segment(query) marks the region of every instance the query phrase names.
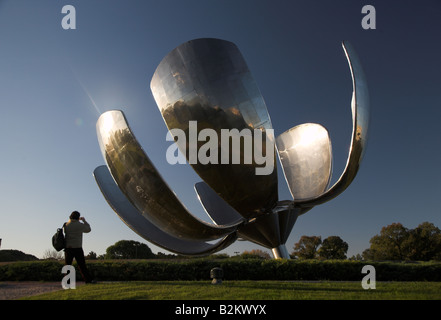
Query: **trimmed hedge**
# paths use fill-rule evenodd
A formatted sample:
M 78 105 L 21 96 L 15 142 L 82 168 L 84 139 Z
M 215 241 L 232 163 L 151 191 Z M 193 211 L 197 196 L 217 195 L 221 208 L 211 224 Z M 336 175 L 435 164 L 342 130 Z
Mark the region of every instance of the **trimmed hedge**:
M 243 260 L 231 259 L 214 260 L 202 259 L 192 259 L 183 261 L 167 260 L 136 260 L 88 261 L 88 267 L 98 281 L 135 281 L 182 280 L 210 280 L 210 270 L 215 267 L 222 267 L 225 280 L 322 280 L 345 281 L 361 281 L 365 274 L 361 273 L 363 266 L 369 264 L 375 267 L 377 281 L 441 281 L 441 263 L 404 263 L 382 262 L 366 262 L 343 260 L 327 260 L 323 261 L 309 260 L 267 260 L 247 259 Z M 65 276 L 61 272 L 63 262 L 51 261 L 37 261 L 35 262 L 19 262 L 0 265 L 0 281 L 60 281 Z M 80 275 L 77 269 L 77 278 L 81 279 Z

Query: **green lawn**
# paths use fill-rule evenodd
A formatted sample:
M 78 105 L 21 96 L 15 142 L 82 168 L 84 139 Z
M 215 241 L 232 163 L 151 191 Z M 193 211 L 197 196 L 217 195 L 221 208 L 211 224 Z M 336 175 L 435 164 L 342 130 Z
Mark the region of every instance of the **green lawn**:
M 325 281 L 309 282 L 267 281 L 224 281 L 222 285 L 213 285 L 208 281 L 153 281 L 141 282 L 136 281 L 132 282 L 109 282 L 87 285 L 80 285 L 75 289 L 64 290 L 26 298 L 33 300 L 310 300 L 365 300 L 369 299 L 380 300 L 412 299 L 431 300 L 441 300 L 441 282 L 376 282 L 376 289 L 363 290 L 360 282 L 331 282 Z

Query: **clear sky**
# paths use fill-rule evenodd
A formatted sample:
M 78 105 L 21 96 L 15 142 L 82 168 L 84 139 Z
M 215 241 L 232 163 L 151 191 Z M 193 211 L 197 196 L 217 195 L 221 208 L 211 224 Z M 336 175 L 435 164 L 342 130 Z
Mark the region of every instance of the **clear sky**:
M 112 109 L 123 110 L 136 136 L 164 178 L 190 210 L 199 217 L 209 221 L 196 197 L 193 186 L 199 179 L 192 169 L 183 165 L 168 165 L 165 155 L 170 143 L 166 139 L 166 127 L 151 93 L 149 84 L 157 65 L 166 54 L 182 43 L 195 38 L 212 37 L 232 41 L 239 47 L 265 99 L 276 135 L 296 125 L 307 122 L 321 123 L 329 130 L 335 158 L 333 182 L 340 176 L 345 164 L 352 130 L 350 105 L 352 90 L 350 73 L 341 45 L 341 40 L 349 40 L 358 52 L 368 80 L 371 100 L 371 121 L 368 146 L 360 171 L 351 186 L 339 197 L 315 208 L 299 218 L 287 243 L 289 253 L 302 235 L 339 236 L 349 244 L 348 257 L 369 248 L 369 240 L 385 226 L 398 221 L 410 229 L 427 220 L 441 228 L 441 132 L 441 5 L 441 1 L 337 1 L 183 0 L 179 1 L 119 0 L 0 0 L 0 144 L 1 148 L 0 185 L 0 227 L 1 249 L 15 249 L 41 257 L 51 246 L 51 236 L 68 218 L 71 211 L 79 210 L 91 224 L 93 232 L 84 236 L 84 251 L 104 254 L 107 247 L 122 239 L 146 242 L 125 225 L 105 202 L 92 175 L 94 168 L 104 163 L 96 137 L 95 124 L 101 112 Z M 63 5 L 73 5 L 76 10 L 76 30 L 64 30 L 61 25 Z M 362 6 L 372 4 L 376 10 L 376 29 L 362 29 Z M 249 242 L 237 242 L 224 251 L 231 255 L 235 252 L 261 248 Z M 280 200 L 291 199 L 284 180 L 280 172 L 279 187 Z M 148 244 L 154 252 L 166 250 Z

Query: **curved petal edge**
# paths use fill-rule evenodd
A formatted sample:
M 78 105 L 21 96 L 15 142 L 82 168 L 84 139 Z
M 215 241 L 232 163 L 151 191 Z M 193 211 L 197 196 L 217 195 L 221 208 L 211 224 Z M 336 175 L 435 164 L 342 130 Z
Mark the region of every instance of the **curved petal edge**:
M 353 126 L 350 149 L 346 164 L 344 171 L 336 183 L 328 190 L 315 198 L 303 200 L 295 200 L 296 206 L 303 207 L 310 207 L 327 202 L 342 193 L 353 181 L 359 169 L 365 150 L 368 137 L 369 117 L 369 96 L 367 82 L 361 63 L 352 45 L 347 42 L 343 42 L 342 45 L 347 58 L 351 73 L 353 85 L 353 92 L 351 104 L 353 122 Z
M 231 233 L 219 241 L 213 244 L 200 241 L 193 241 L 177 238 L 172 236 L 158 228 L 144 217 L 126 198 L 116 184 L 107 167 L 104 165 L 96 168 L 93 174 L 96 181 L 104 197 L 110 206 L 124 223 L 137 234 L 146 240 L 160 247 L 172 252 L 184 255 L 206 255 L 214 253 L 227 247 L 233 243 L 237 238 L 236 233 Z

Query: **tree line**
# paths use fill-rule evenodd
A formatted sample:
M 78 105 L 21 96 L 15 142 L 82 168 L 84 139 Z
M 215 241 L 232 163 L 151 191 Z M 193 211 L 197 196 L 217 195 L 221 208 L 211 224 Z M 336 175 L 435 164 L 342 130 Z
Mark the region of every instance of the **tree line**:
M 424 222 L 413 229 L 409 229 L 405 227 L 400 223 L 396 223 L 383 227 L 378 235 L 373 236 L 370 240 L 370 247 L 361 253 L 351 257 L 349 259 L 372 261 L 383 261 L 387 260 L 396 261 L 431 261 L 429 260 L 441 261 L 441 230 L 432 223 Z M 295 259 L 319 259 L 323 260 L 334 259 L 347 259 L 348 243 L 338 236 L 331 236 L 322 240 L 320 236 L 308 236 L 304 235 L 300 239 L 294 246 L 290 256 Z M 140 259 L 163 258 L 167 259 L 174 258 L 189 258 L 177 255 L 160 253 L 154 254 L 147 245 L 134 241 L 130 241 L 122 240 L 107 248 L 105 255 L 99 258 L 114 259 Z M 266 252 L 262 250 L 253 250 L 244 252 L 237 256 L 244 258 L 255 258 L 270 259 L 270 255 Z M 228 258 L 227 254 L 217 254 L 216 257 L 221 257 Z
M 429 261 L 433 260 L 437 261 L 441 261 L 441 230 L 432 223 L 424 222 L 413 229 L 405 228 L 401 223 L 393 223 L 381 229 L 380 234 L 376 235 L 370 239 L 370 247 L 359 254 L 349 259 L 376 261 Z M 348 244 L 337 236 L 331 236 L 323 240 L 318 236 L 302 236 L 299 241 L 294 246 L 290 257 L 300 259 L 346 259 Z
M 359 254 L 348 258 L 352 260 L 379 261 L 441 261 L 441 230 L 432 223 L 424 222 L 413 229 L 406 228 L 400 223 L 393 223 L 381 229 L 380 234 L 373 236 L 370 240 L 370 247 Z M 319 236 L 309 236 L 303 235 L 294 246 L 290 255 L 292 259 L 318 259 L 322 260 L 337 259 L 347 259 L 348 243 L 338 236 L 331 236 L 323 239 Z M 92 251 L 87 255 L 85 259 L 188 259 L 192 257 L 159 252 L 155 254 L 146 244 L 131 240 L 121 240 L 107 248 L 105 254 L 99 255 Z M 249 251 L 245 251 L 235 257 L 246 259 L 250 258 L 271 259 L 270 253 L 262 250 L 256 249 Z M 48 250 L 42 259 L 55 259 L 60 260 L 64 258 L 63 252 L 59 252 Z M 211 256 L 218 258 L 229 258 L 228 254 L 221 253 Z

